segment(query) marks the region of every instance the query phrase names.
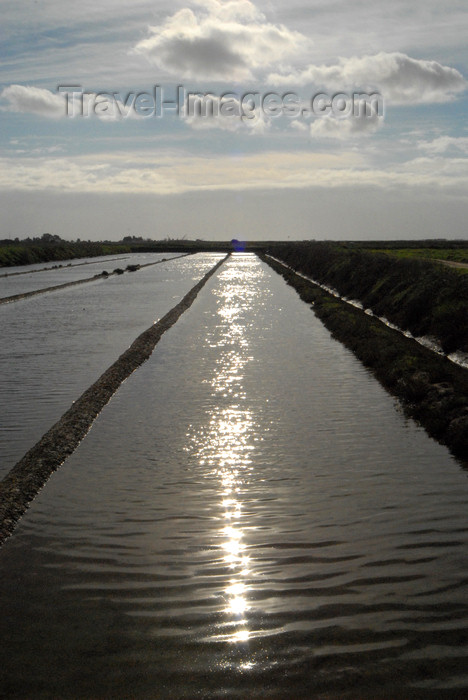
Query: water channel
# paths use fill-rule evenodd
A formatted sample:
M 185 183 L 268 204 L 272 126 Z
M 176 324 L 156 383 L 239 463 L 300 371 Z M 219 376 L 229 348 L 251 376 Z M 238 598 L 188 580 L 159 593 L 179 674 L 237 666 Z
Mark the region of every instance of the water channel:
M 38 495 L 15 532 L 0 551 L 0 697 L 13 698 L 409 698 L 462 698 L 468 691 L 467 475 L 462 465 L 399 410 L 395 402 L 353 356 L 335 340 L 283 279 L 252 255 L 237 254 L 224 264 L 173 328 L 165 334 L 148 361 L 128 379 L 98 417 L 87 437 Z
M 223 256 L 219 254 L 198 254 L 170 260 L 134 272 L 48 293 L 0 306 L 0 323 L 2 331 L 0 346 L 0 362 L 2 369 L 0 377 L 0 479 L 4 476 L 15 463 L 98 377 L 110 365 L 123 353 L 137 336 L 171 309 L 210 268 Z M 143 254 L 128 257 L 127 261 L 143 264 L 160 260 L 168 255 Z M 63 270 L 52 270 L 50 282 L 57 285 Z M 6 279 L 19 280 L 21 284 L 28 283 L 28 274 Z M 77 266 L 71 270 L 89 270 L 89 265 Z M 36 280 L 42 276 L 41 272 L 30 275 Z

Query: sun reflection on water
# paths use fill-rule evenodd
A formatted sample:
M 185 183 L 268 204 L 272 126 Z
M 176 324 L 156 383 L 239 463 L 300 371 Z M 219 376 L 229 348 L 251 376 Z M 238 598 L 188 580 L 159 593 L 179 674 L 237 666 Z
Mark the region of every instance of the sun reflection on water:
M 222 627 L 223 633 L 215 638 L 233 643 L 244 643 L 249 640 L 248 617 L 249 605 L 248 601 L 249 581 L 253 574 L 245 537 L 246 526 L 243 502 L 247 495 L 252 466 L 252 453 L 254 449 L 254 417 L 245 403 L 247 398 L 243 382 L 245 366 L 253 359 L 250 355 L 245 312 L 250 310 L 255 292 L 255 275 L 258 270 L 252 263 L 252 256 L 235 256 L 236 264 L 227 264 L 220 275 L 221 284 L 215 290 L 218 296 L 216 329 L 207 336 L 208 347 L 216 347 L 218 351 L 214 375 L 209 381 L 212 391 L 212 405 L 205 432 L 190 436 L 199 462 L 219 482 L 221 526 L 218 535 L 223 562 L 228 571 L 222 597 L 224 601 L 223 614 L 228 617 Z

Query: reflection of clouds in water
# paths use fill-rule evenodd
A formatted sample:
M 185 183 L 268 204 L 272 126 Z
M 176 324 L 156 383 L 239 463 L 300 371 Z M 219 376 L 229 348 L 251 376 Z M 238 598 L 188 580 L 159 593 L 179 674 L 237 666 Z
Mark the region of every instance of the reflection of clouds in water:
M 248 354 L 249 344 L 246 335 L 246 322 L 242 318 L 243 314 L 250 311 L 255 294 L 255 284 L 258 268 L 254 256 L 234 256 L 235 264 L 227 265 L 219 276 L 223 284 L 217 289 L 218 300 L 216 329 L 208 334 L 207 341 L 208 345 L 219 349 L 215 374 L 209 382 L 216 400 L 212 401 L 219 409 L 210 413 L 206 430 L 190 436 L 199 464 L 214 468 L 210 473 L 219 479 L 223 524 L 220 534 L 223 559 L 229 570 L 229 578 L 223 593 L 226 603 L 224 610 L 234 630 L 228 635 L 217 635 L 217 639 L 227 640 L 235 643 L 248 641 L 249 636 L 247 615 L 249 607 L 247 600 L 248 585 L 246 581 L 251 573 L 250 561 L 246 551 L 243 528 L 242 495 L 248 485 L 251 472 L 251 454 L 254 449 L 253 418 L 251 411 L 242 409 L 242 401 L 247 399 L 243 384 L 243 370 L 252 357 Z M 220 399 L 224 399 L 224 405 L 219 405 Z

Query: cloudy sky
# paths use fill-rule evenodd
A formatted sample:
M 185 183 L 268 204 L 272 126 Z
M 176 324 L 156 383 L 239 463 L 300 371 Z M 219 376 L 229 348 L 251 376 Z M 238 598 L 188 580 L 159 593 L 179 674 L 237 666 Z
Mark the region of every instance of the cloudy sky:
M 199 238 L 305 239 L 466 238 L 468 215 L 468 86 L 467 13 L 464 0 L 384 1 L 302 0 L 180 0 L 83 0 L 74 4 L 56 0 L 2 0 L 2 55 L 0 85 L 1 158 L 0 180 L 1 238 L 33 236 L 48 232 L 68 238 L 117 240 L 126 235 Z M 190 113 L 187 100 L 190 93 L 207 94 L 215 115 Z M 367 115 L 352 109 L 353 94 L 378 95 Z

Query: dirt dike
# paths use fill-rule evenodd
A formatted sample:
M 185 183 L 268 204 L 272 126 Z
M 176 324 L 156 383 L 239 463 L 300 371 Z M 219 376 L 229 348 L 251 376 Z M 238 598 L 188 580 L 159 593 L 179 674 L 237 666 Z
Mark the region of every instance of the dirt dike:
M 13 531 L 18 521 L 26 510 L 29 504 L 51 475 L 76 448 L 87 433 L 95 419 L 125 379 L 144 362 L 148 359 L 161 337 L 191 305 L 204 285 L 230 255 L 221 260 L 160 320 L 138 336 L 132 344 L 100 377 L 95 383 L 84 392 L 62 416 L 24 456 L 10 471 L 0 483 L 0 547 Z
M 0 298 L 0 304 L 10 303 L 44 293 L 51 292 L 86 283 L 106 279 L 113 275 L 122 274 L 126 271 L 136 271 L 143 268 L 187 256 L 192 254 L 189 253 L 172 258 L 165 259 L 134 266 L 129 264 L 125 270 L 119 268 L 109 273 L 104 271 L 91 277 L 80 280 L 73 281 L 40 289 Z M 12 273 L 15 274 L 24 274 L 22 273 Z M 81 263 L 85 265 L 90 263 Z
M 258 256 L 284 278 L 312 308 L 315 314 L 336 339 L 351 350 L 364 365 L 369 368 L 388 392 L 399 399 L 405 413 L 423 426 L 429 435 L 449 448 L 453 455 L 461 461 L 464 466 L 468 466 L 468 370 L 454 364 L 447 359 L 420 345 L 416 341 L 385 325 L 379 320 L 337 298 L 269 256 Z

